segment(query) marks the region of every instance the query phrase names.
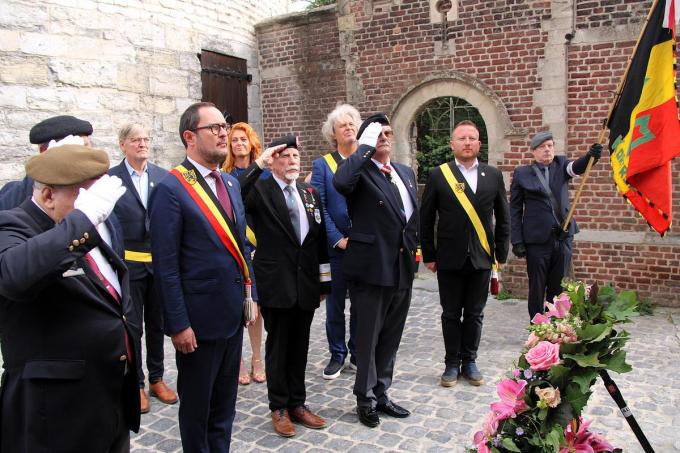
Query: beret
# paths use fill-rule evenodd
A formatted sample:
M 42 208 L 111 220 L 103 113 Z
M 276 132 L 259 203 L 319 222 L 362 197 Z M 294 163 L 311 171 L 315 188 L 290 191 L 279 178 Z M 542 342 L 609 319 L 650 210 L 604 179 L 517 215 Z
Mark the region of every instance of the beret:
M 298 148 L 299 144 L 298 137 L 292 134 L 287 135 L 283 136 L 274 140 L 269 144 L 269 148 L 285 144 L 287 148 Z
M 531 150 L 535 149 L 547 140 L 553 140 L 553 135 L 551 131 L 541 131 L 534 135 L 535 136 L 531 139 L 530 146 Z
M 390 125 L 390 122 L 386 114 L 382 113 L 375 113 L 366 118 L 360 127 L 357 135 L 357 139 L 360 138 L 366 128 L 369 125 L 374 122 L 377 122 L 383 125 Z
M 88 121 L 82 120 L 72 116 L 66 115 L 62 115 L 46 119 L 38 123 L 31 128 L 29 135 L 29 141 L 33 144 L 40 144 L 49 142 L 51 140 L 59 140 L 69 135 L 91 135 L 93 131 L 92 125 Z
M 78 145 L 69 144 L 51 148 L 40 154 L 32 157 L 26 164 L 26 174 L 35 180 L 44 184 L 65 186 L 78 184 L 105 174 L 109 168 L 109 155 L 104 151 Z

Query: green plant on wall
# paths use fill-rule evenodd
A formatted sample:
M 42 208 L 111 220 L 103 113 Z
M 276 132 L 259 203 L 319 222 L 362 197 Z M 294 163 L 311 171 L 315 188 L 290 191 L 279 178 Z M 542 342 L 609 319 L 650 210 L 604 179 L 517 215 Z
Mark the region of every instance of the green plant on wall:
M 418 182 L 422 184 L 426 183 L 430 170 L 453 158 L 452 152 L 449 145 L 451 132 L 454 125 L 463 120 L 473 121 L 478 127 L 480 131 L 480 139 L 482 144 L 480 152 L 479 161 L 488 162 L 488 144 L 486 127 L 482 117 L 477 109 L 462 98 L 452 97 L 441 97 L 432 100 L 426 105 L 416 119 L 418 135 L 417 142 Z
M 306 9 L 311 9 L 323 6 L 330 5 L 336 3 L 336 0 L 310 0 Z

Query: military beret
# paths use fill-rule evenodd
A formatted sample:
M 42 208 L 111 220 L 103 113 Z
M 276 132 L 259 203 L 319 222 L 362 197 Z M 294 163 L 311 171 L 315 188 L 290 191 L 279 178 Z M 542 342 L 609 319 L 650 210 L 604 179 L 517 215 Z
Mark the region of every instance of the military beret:
M 287 148 L 299 148 L 299 142 L 298 137 L 292 134 L 287 135 L 283 136 L 274 140 L 269 144 L 269 148 L 285 144 Z
M 88 121 L 82 120 L 72 116 L 66 115 L 62 115 L 49 118 L 38 123 L 31 128 L 29 135 L 29 141 L 33 144 L 40 144 L 49 142 L 51 140 L 59 140 L 69 135 L 91 135 L 93 131 L 92 125 Z
M 382 113 L 375 113 L 366 118 L 363 122 L 360 127 L 357 135 L 357 139 L 360 138 L 366 128 L 369 125 L 374 122 L 377 122 L 383 125 L 390 125 L 390 122 L 386 114 Z
M 32 157 L 26 164 L 26 174 L 35 180 L 44 184 L 65 186 L 78 184 L 105 174 L 109 168 L 109 155 L 104 151 L 83 146 L 70 144 L 51 148 L 40 154 Z
M 531 139 L 530 146 L 531 150 L 535 149 L 547 140 L 553 140 L 553 135 L 551 131 L 541 131 L 534 135 L 535 136 Z

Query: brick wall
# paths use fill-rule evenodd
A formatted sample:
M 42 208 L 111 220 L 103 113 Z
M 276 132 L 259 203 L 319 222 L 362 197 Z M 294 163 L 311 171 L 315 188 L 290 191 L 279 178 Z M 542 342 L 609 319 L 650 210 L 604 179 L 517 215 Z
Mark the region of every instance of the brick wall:
M 266 135 L 282 132 L 288 127 L 296 127 L 305 142 L 320 143 L 320 123 L 336 101 L 358 90 L 342 82 L 345 74 L 339 63 L 354 60 L 360 95 L 354 102 L 364 116 L 375 111 L 391 112 L 405 92 L 433 74 L 459 71 L 481 81 L 502 100 L 514 129 L 527 131 L 524 137 L 509 136 L 507 149 L 498 165 L 504 172 L 507 184 L 516 165 L 528 164 L 532 158 L 527 145 L 528 137 L 550 123 L 542 106 L 534 103 L 534 93 L 551 85 L 550 68 L 541 67 L 551 44 L 550 34 L 554 29 L 552 1 L 507 0 L 458 2 L 458 18 L 448 24 L 447 37 L 451 52 L 436 52 L 441 46 L 441 26 L 430 22 L 429 2 L 376 0 L 372 2 L 356 0 L 347 2 L 348 10 L 340 14 L 330 14 L 328 9 L 309 24 L 302 26 L 303 18 L 278 20 L 275 32 L 260 31 L 260 65 L 264 69 L 311 61 L 315 69 L 325 64 L 334 69 L 317 80 L 324 86 L 319 94 L 300 79 L 308 75 L 298 71 L 294 77 L 277 77 L 274 71 L 263 77 L 263 109 Z M 593 170 L 576 213 L 582 231 L 574 245 L 574 265 L 577 278 L 603 283 L 612 282 L 622 288 L 637 288 L 643 296 L 665 305 L 680 306 L 680 235 L 672 233 L 660 240 L 616 191 L 610 173 L 609 160 L 606 155 Z M 648 0 L 576 0 L 572 21 L 576 31 L 572 40 L 564 46 L 561 34 L 557 41 L 566 61 L 564 125 L 566 136 L 563 152 L 571 159 L 582 155 L 597 138 L 619 80 L 650 5 Z M 504 269 L 504 285 L 519 295 L 526 292 L 526 269 L 523 260 L 512 259 Z M 674 224 L 680 222 L 680 165 L 674 163 Z M 342 26 L 349 15 L 354 22 L 346 31 L 351 39 L 344 39 Z M 313 31 L 325 37 L 320 42 L 310 36 Z M 346 57 L 339 61 L 338 51 Z

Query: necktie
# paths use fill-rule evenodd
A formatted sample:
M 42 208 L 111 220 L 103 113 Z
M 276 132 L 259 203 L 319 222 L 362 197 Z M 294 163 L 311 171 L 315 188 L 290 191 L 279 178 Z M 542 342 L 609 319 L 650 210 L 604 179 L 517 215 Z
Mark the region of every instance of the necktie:
M 293 193 L 294 189 L 292 186 L 288 185 L 284 188 L 286 203 L 291 220 L 296 236 L 299 241 L 301 236 L 300 231 L 301 230 L 300 223 L 299 211 L 297 203 Z
M 109 293 L 115 300 L 121 306 L 121 298 L 119 294 L 113 286 L 104 276 L 95 261 L 88 252 L 84 257 L 90 267 L 105 287 Z M 125 332 L 125 343 L 128 361 L 132 362 L 131 350 L 127 330 Z
M 546 180 L 549 184 L 549 167 L 546 166 L 545 169 L 545 173 L 544 171 Z
M 392 175 L 391 176 L 392 168 L 388 165 L 383 165 L 380 170 L 384 174 L 386 178 L 390 183 L 391 188 L 398 202 L 402 214 L 405 214 L 405 211 L 403 201 L 401 197 L 401 194 L 398 187 L 394 181 Z
M 232 205 L 225 186 L 223 181 L 219 172 L 214 170 L 209 173 L 215 179 L 215 183 L 217 195 L 218 200 L 224 209 L 227 215 L 232 222 L 234 219 Z

